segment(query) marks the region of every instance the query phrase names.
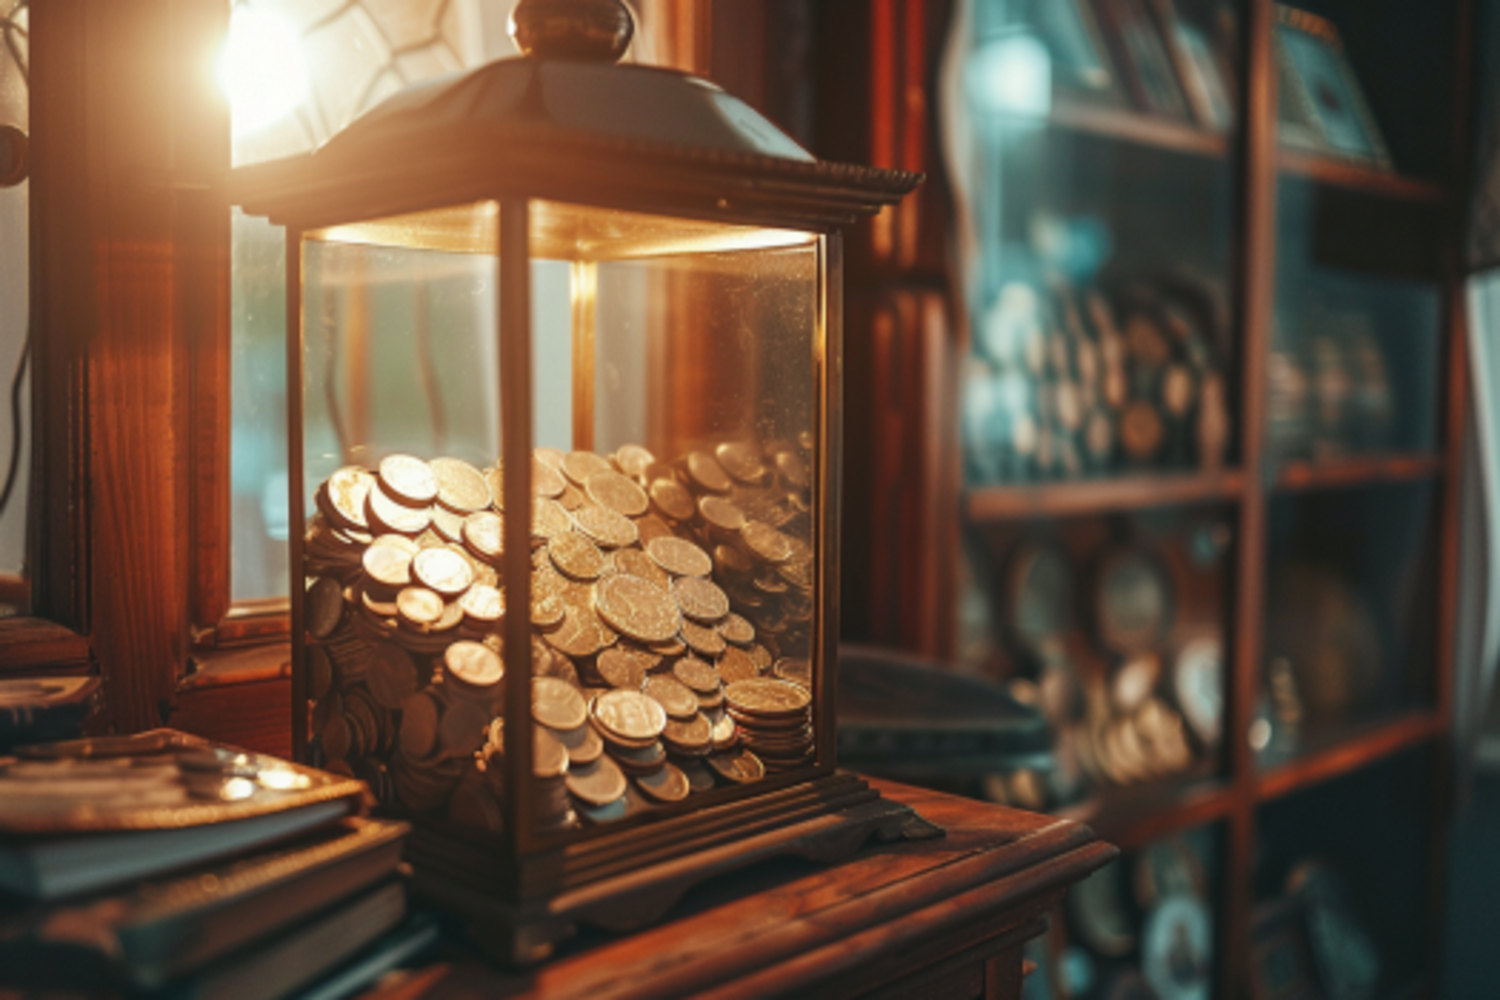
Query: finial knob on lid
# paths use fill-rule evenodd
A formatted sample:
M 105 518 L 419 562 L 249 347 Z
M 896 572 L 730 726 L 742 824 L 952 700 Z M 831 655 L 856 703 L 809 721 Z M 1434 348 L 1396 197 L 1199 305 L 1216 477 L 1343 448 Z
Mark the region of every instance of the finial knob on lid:
M 628 7 L 620 0 L 519 0 L 510 15 L 510 33 L 521 52 L 530 57 L 544 59 L 568 59 L 599 62 L 615 62 L 624 54 L 633 36 L 634 22 Z

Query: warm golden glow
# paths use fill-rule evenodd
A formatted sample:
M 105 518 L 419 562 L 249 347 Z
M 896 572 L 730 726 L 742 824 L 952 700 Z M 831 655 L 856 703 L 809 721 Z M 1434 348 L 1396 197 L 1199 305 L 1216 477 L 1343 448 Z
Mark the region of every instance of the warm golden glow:
M 818 235 L 802 231 L 727 224 L 544 201 L 530 202 L 532 258 L 572 261 L 599 261 L 810 246 Z M 477 254 L 494 254 L 498 245 L 499 205 L 494 202 L 481 202 L 312 231 L 306 235 L 313 240 Z
M 230 102 L 232 133 L 241 136 L 265 128 L 290 114 L 307 98 L 308 76 L 297 32 L 290 22 L 270 11 L 238 5 L 232 12 L 227 41 L 219 59 L 218 70 L 219 82 Z

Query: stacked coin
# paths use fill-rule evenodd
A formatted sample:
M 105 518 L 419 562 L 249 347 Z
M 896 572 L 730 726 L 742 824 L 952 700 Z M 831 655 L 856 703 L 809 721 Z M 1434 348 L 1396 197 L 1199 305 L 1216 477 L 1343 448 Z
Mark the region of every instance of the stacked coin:
M 792 682 L 770 678 L 753 678 L 731 683 L 724 692 L 728 713 L 738 727 L 741 742 L 760 758 L 769 772 L 789 770 L 811 763 L 815 750 L 811 695 L 806 688 Z
M 541 829 L 605 821 L 730 782 L 754 781 L 767 771 L 749 740 L 740 745 L 743 724 L 770 755 L 770 770 L 784 770 L 812 760 L 814 737 L 806 704 L 795 717 L 728 700 L 726 685 L 775 675 L 773 690 L 796 690 L 809 704 L 813 569 L 807 441 L 802 446 L 723 444 L 665 464 L 643 448 L 627 444 L 610 456 L 537 448 L 532 460 L 531 587 L 535 810 Z M 307 668 L 315 731 L 328 762 L 374 774 L 376 792 L 417 812 L 446 811 L 460 822 L 498 830 L 503 787 L 502 636 L 506 609 L 501 471 L 446 458 L 429 461 L 393 454 L 374 471 L 341 468 L 317 490 L 318 512 L 307 530 Z

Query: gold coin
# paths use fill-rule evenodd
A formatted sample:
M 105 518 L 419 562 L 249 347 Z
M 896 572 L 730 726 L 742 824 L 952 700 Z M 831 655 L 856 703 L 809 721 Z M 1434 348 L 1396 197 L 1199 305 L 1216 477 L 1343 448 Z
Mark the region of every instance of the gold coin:
M 722 678 L 726 684 L 760 677 L 760 672 L 747 652 L 732 646 L 726 649 L 717 662 L 717 667 Z
M 462 608 L 455 601 L 446 603 L 442 613 L 438 619 L 427 626 L 425 631 L 433 633 L 441 633 L 455 628 L 462 623 L 464 617 Z
M 693 691 L 704 694 L 712 694 L 718 691 L 721 683 L 719 673 L 709 664 L 693 657 L 684 657 L 673 664 L 672 671 L 675 678 Z
M 338 580 L 331 577 L 318 577 L 307 590 L 304 601 L 305 615 L 305 627 L 315 638 L 324 639 L 330 636 L 337 628 L 343 618 L 344 604 L 343 589 Z
M 811 661 L 803 658 L 782 658 L 773 665 L 772 672 L 777 678 L 800 685 L 810 691 L 812 686 L 811 675 Z
M 613 471 L 610 466 L 608 460 L 592 452 L 577 450 L 565 455 L 560 469 L 567 478 L 580 487 L 584 486 L 590 476 L 599 471 Z
M 532 715 L 537 722 L 554 730 L 572 730 L 585 723 L 588 717 L 587 705 L 579 691 L 566 681 L 551 677 L 532 677 Z
M 691 752 L 701 752 L 712 748 L 713 725 L 700 711 L 685 719 L 669 718 L 662 735 L 663 739 L 677 748 Z
M 649 651 L 659 657 L 670 658 L 680 656 L 688 650 L 679 637 L 675 636 L 666 642 L 649 644 Z
M 661 735 L 667 720 L 666 712 L 660 703 L 639 691 L 616 689 L 598 695 L 593 704 L 593 717 L 608 731 L 632 741 L 654 741 Z
M 603 469 L 590 475 L 585 487 L 588 496 L 597 503 L 627 517 L 635 517 L 646 513 L 650 505 L 646 493 L 628 477 L 611 469 Z
M 469 563 L 451 550 L 445 547 L 424 549 L 412 560 L 412 575 L 426 587 L 446 597 L 454 597 L 463 593 L 473 583 L 473 573 Z
M 591 763 L 569 770 L 566 780 L 568 791 L 587 804 L 595 806 L 606 806 L 621 798 L 626 792 L 626 780 L 618 765 L 607 756 L 601 756 Z
M 654 539 L 645 545 L 646 552 L 655 563 L 667 572 L 675 576 L 696 577 L 706 577 L 713 571 L 712 560 L 700 547 L 687 540 L 673 536 Z
M 431 508 L 431 528 L 446 541 L 461 543 L 463 539 L 462 530 L 465 519 L 465 515 L 454 512 L 440 505 Z
M 742 646 L 747 646 L 755 640 L 755 631 L 752 625 L 740 615 L 731 613 L 715 627 L 726 642 Z
M 767 562 L 782 563 L 791 559 L 793 552 L 790 540 L 784 533 L 762 522 L 750 521 L 741 530 L 741 535 L 747 547 L 754 555 Z
M 662 588 L 669 587 L 670 577 L 641 549 L 630 547 L 613 550 L 607 558 L 607 568 L 610 572 L 642 578 Z
M 595 544 L 576 532 L 569 531 L 552 536 L 547 545 L 549 556 L 558 570 L 572 579 L 586 581 L 597 579 L 604 570 L 605 560 Z
M 547 462 L 538 455 L 533 457 L 531 491 L 534 496 L 552 498 L 560 496 L 568 485 L 566 480 L 557 467 Z M 503 503 L 500 493 L 496 491 L 496 505 Z M 492 480 L 492 490 L 495 485 Z
M 560 472 L 566 454 L 558 449 L 543 446 L 533 449 L 533 455 L 534 459 L 543 463 Z
M 717 718 L 709 716 L 712 727 L 711 739 L 714 750 L 726 750 L 738 743 L 739 735 L 738 728 L 734 719 L 726 713 L 719 711 Z
M 410 507 L 424 507 L 431 504 L 438 496 L 438 485 L 432 469 L 427 463 L 410 455 L 394 454 L 381 459 L 378 469 L 379 483 L 394 501 Z
M 698 698 L 691 689 L 674 677 L 666 674 L 654 674 L 647 677 L 642 688 L 643 693 L 660 704 L 669 717 L 684 719 L 690 718 L 698 712 L 699 708 Z
M 572 521 L 567 511 L 554 500 L 538 497 L 533 500 L 532 534 L 533 538 L 549 539 L 561 533 L 572 529 Z
M 715 454 L 721 466 L 731 477 L 749 485 L 757 485 L 765 475 L 765 469 L 757 449 L 750 445 L 738 442 L 720 444 L 717 448 Z
M 483 643 L 463 640 L 450 644 L 445 651 L 443 662 L 449 676 L 463 684 L 477 688 L 488 688 L 500 682 L 504 673 L 503 661 L 495 651 Z
M 776 567 L 776 574 L 792 586 L 800 590 L 811 590 L 813 585 L 813 565 L 811 559 L 802 559 L 784 563 Z
M 570 757 L 565 746 L 552 731 L 542 726 L 532 726 L 533 738 L 532 771 L 535 777 L 546 780 L 558 778 L 568 773 L 570 768 Z
M 732 782 L 745 783 L 761 779 L 765 776 L 765 767 L 756 755 L 745 749 L 717 752 L 706 758 L 709 765 L 721 776 Z
M 688 779 L 688 787 L 695 795 L 713 791 L 715 783 L 714 773 L 706 764 L 696 760 L 679 760 L 676 765 Z
M 762 645 L 756 644 L 750 646 L 746 651 L 752 663 L 758 672 L 764 674 L 773 662 L 773 658 L 768 650 Z
M 709 580 L 698 577 L 683 577 L 674 581 L 671 587 L 672 594 L 684 616 L 701 623 L 713 623 L 723 618 L 730 611 L 729 600 L 722 590 Z
M 600 676 L 614 688 L 641 690 L 649 671 L 660 660 L 656 656 L 636 650 L 616 647 L 600 652 L 595 666 Z
M 695 508 L 692 495 L 687 489 L 674 479 L 660 478 L 652 481 L 649 490 L 650 502 L 665 516 L 675 521 L 686 521 L 692 518 Z
M 358 467 L 350 466 L 341 468 L 331 475 L 325 485 L 331 505 L 345 526 L 367 531 L 369 526 L 364 512 L 369 492 L 376 480 L 367 471 Z
M 556 498 L 556 502 L 566 510 L 571 512 L 582 508 L 591 502 L 585 493 L 571 483 L 567 483 L 562 493 Z
M 469 515 L 465 520 L 462 529 L 463 540 L 470 550 L 481 559 L 496 563 L 503 555 L 504 522 L 501 516 L 492 512 L 484 511 Z
M 592 608 L 579 603 L 572 603 L 564 599 L 565 609 L 560 623 L 555 630 L 546 634 L 545 639 L 553 648 L 573 659 L 581 659 L 595 654 L 614 643 L 616 636 L 598 617 Z
M 705 496 L 698 501 L 698 511 L 709 526 L 732 534 L 740 531 L 747 522 L 746 516 L 741 508 L 729 500 L 716 496 Z
M 705 490 L 716 493 L 725 493 L 732 487 L 732 480 L 714 456 L 704 451 L 696 451 L 688 455 L 685 463 L 689 477 L 696 485 Z
M 664 763 L 660 768 L 647 774 L 637 776 L 635 780 L 639 788 L 649 797 L 660 802 L 668 803 L 681 801 L 690 794 L 691 788 L 687 776 L 678 768 L 670 763 Z
M 496 622 L 503 617 L 505 611 L 504 592 L 493 586 L 484 584 L 474 584 L 460 597 L 457 603 L 466 617 L 479 624 L 484 625 Z
M 592 725 L 587 723 L 570 730 L 554 731 L 554 735 L 567 751 L 570 765 L 575 766 L 591 763 L 599 758 L 604 750 L 603 741 Z
M 603 547 L 613 549 L 633 545 L 639 538 L 637 526 L 628 518 L 616 511 L 605 507 L 584 507 L 572 513 L 572 518 L 579 530 Z
M 436 498 L 438 503 L 454 512 L 466 514 L 488 508 L 492 502 L 491 490 L 483 473 L 468 463 L 455 458 L 442 457 L 431 460 L 429 466 L 437 486 Z
M 431 520 L 429 506 L 413 507 L 404 505 L 389 496 L 380 483 L 375 483 L 367 495 L 366 514 L 370 524 L 383 532 L 389 531 L 414 537 L 426 530 Z
M 612 628 L 638 641 L 648 643 L 665 641 L 677 634 L 682 622 L 676 603 L 667 591 L 644 579 L 622 575 L 610 575 L 600 580 L 595 589 L 595 603 L 597 611 Z
M 634 479 L 639 480 L 645 475 L 647 470 L 656 462 L 655 456 L 642 446 L 631 444 L 620 447 L 615 453 L 613 459 L 615 464 L 622 473 Z
M 559 624 L 564 621 L 566 612 L 566 604 L 558 594 L 538 594 L 534 592 L 532 598 L 530 620 L 533 625 L 539 628 L 550 628 Z
M 808 690 L 794 684 L 770 678 L 753 678 L 729 683 L 725 690 L 726 700 L 730 707 L 755 716 L 775 717 L 804 714 L 812 703 Z
M 700 625 L 689 620 L 683 619 L 679 634 L 688 647 L 700 655 L 714 659 L 725 651 L 726 643 L 722 635 L 713 628 Z
M 773 460 L 779 476 L 786 485 L 799 489 L 806 489 L 811 485 L 811 479 L 807 465 L 792 451 L 778 451 Z
M 395 601 L 399 617 L 405 622 L 417 626 L 426 626 L 435 623 L 442 617 L 445 605 L 442 597 L 425 587 L 410 586 L 403 589 L 398 593 Z

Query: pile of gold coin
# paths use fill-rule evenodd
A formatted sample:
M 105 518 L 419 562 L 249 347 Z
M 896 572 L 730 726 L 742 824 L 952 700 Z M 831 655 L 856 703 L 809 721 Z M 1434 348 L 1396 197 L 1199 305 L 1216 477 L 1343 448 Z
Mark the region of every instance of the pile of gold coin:
M 608 821 L 713 788 L 803 766 L 815 759 L 811 666 L 814 566 L 807 447 L 730 442 L 664 464 L 640 446 L 626 445 L 610 455 L 537 449 L 532 457 L 530 656 L 533 688 L 532 813 L 543 830 Z M 342 467 L 319 486 L 304 544 L 306 664 L 314 740 L 328 767 L 364 778 L 383 802 L 493 830 L 503 827 L 505 622 L 503 499 L 499 466 L 482 470 L 459 459 L 390 455 L 374 470 Z
M 730 684 L 725 692 L 729 715 L 739 728 L 742 743 L 762 761 L 769 772 L 789 770 L 810 763 L 814 752 L 814 730 L 810 692 L 792 681 L 767 678 L 750 678 Z

